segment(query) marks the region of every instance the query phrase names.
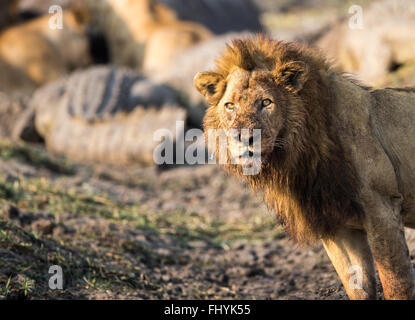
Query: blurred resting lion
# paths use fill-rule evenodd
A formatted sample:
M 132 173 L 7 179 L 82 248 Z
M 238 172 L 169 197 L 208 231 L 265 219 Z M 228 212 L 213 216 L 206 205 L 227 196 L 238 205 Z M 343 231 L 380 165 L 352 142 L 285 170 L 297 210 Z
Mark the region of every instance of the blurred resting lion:
M 49 21 L 52 16 L 47 15 L 17 26 L 11 27 L 0 34 L 0 60 L 27 77 L 31 81 L 37 85 L 41 85 L 48 82 L 58 79 L 70 71 L 79 68 L 87 66 L 91 61 L 89 50 L 89 41 L 86 32 L 86 17 L 83 10 L 63 11 L 63 28 L 54 30 L 49 27 Z
M 91 26 L 96 28 L 107 38 L 111 57 L 115 64 L 138 69 L 142 68 L 147 71 L 151 72 L 169 65 L 174 59 L 176 54 L 212 36 L 211 32 L 203 26 L 192 22 L 180 21 L 172 10 L 155 0 L 87 0 L 85 3 L 92 18 Z
M 379 274 L 385 297 L 389 299 L 414 299 L 414 281 L 412 267 L 404 234 L 404 226 L 415 228 L 415 104 L 415 88 L 371 90 L 333 70 L 320 54 L 294 43 L 274 41 L 262 36 L 254 39 L 234 40 L 218 60 L 213 71 L 198 73 L 195 78 L 195 86 L 205 97 L 210 105 L 204 120 L 205 135 L 212 129 L 235 130 L 228 137 L 228 159 L 224 166 L 226 170 L 247 180 L 254 190 L 262 191 L 267 204 L 274 209 L 289 234 L 301 243 L 310 243 L 316 240 L 321 240 L 351 299 L 376 299 L 375 264 Z M 260 170 L 257 175 L 244 175 L 242 170 L 257 165 Z M 254 148 L 259 135 L 252 134 L 252 129 L 261 129 L 260 152 Z M 250 129 L 251 135 L 245 138 L 240 136 L 240 129 Z M 238 159 L 240 164 L 232 164 L 229 159 Z M 219 156 L 219 145 L 215 153 Z
M 316 45 L 324 51 L 327 56 L 337 62 L 342 71 L 355 73 L 364 81 L 376 86 L 383 85 L 386 81 L 385 76 L 390 72 L 409 62 L 415 58 L 415 0 L 382 0 L 373 2 L 369 7 L 363 9 L 362 28 L 350 28 L 348 20 L 335 27 L 317 41 Z

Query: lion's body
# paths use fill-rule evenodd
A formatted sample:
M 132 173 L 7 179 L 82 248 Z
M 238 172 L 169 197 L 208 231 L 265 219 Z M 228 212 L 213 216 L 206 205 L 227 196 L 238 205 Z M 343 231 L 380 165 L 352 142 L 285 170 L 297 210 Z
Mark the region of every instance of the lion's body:
M 143 68 L 146 72 L 151 73 L 166 69 L 174 63 L 179 53 L 184 51 L 212 37 L 212 33 L 204 27 L 196 23 L 178 21 L 170 26 L 159 28 L 153 33 L 146 46 L 144 63 Z
M 357 299 L 376 297 L 375 262 L 380 275 L 386 298 L 414 298 L 414 281 L 402 224 L 415 228 L 415 139 L 415 89 L 386 89 L 373 91 L 334 71 L 320 55 L 309 49 L 290 43 L 279 42 L 260 37 L 256 39 L 235 41 L 217 62 L 217 68 L 212 72 L 199 74 L 195 79 L 195 85 L 206 97 L 210 105 L 205 117 L 205 129 L 261 129 L 261 169 L 258 175 L 242 175 L 241 165 L 225 164 L 228 171 L 246 179 L 255 190 L 262 191 L 269 206 L 274 208 L 289 234 L 302 243 L 321 239 L 350 297 Z M 356 288 L 350 281 L 350 268 L 357 266 L 363 270 L 362 288 Z M 229 140 L 229 150 L 240 144 L 232 136 Z M 267 107 L 260 107 L 261 100 L 266 102 Z
M 177 53 L 190 47 L 201 41 L 210 37 L 211 33 L 203 26 L 195 23 L 180 21 L 172 10 L 154 0 L 105 0 L 101 1 L 87 0 L 86 4 L 92 17 L 93 25 L 103 32 L 108 41 L 111 57 L 115 64 L 135 68 L 141 68 L 150 71 L 158 68 L 162 68 L 170 63 Z
M 369 103 L 363 108 L 356 98 L 354 107 L 351 97 L 343 96 L 345 101 L 338 109 L 334 116 L 344 124 L 351 120 L 346 118 L 343 108 L 349 108 L 350 112 L 356 111 L 355 116 L 354 127 L 360 126 L 362 133 L 365 127 L 365 135 L 356 136 L 356 131 L 345 132 L 341 139 L 344 145 L 352 155 L 356 155 L 354 161 L 362 180 L 366 175 L 368 186 L 377 181 L 377 187 L 385 191 L 389 189 L 390 195 L 403 195 L 400 212 L 406 226 L 415 228 L 415 132 L 415 89 L 400 90 L 391 88 L 372 91 L 365 93 Z M 358 152 L 365 149 L 368 144 L 367 137 L 372 137 L 372 149 L 375 144 L 381 155 L 376 160 L 377 150 L 370 153 Z M 360 124 L 355 121 L 359 118 Z M 376 181 L 370 181 L 376 177 Z M 347 107 L 346 101 L 350 103 Z M 356 156 L 360 154 L 361 159 Z
M 356 241 L 357 235 L 350 233 L 342 235 L 343 240 L 323 240 L 330 257 L 330 250 L 336 252 L 343 245 L 341 252 L 331 257 L 351 297 L 362 298 L 373 297 L 374 287 L 374 271 L 371 271 L 371 257 L 367 252 L 372 252 L 383 286 L 385 297 L 393 299 L 414 298 L 412 268 L 404 235 L 403 225 L 414 229 L 415 215 L 415 157 L 415 142 L 413 138 L 415 133 L 415 88 L 406 90 L 388 89 L 369 91 L 356 86 L 338 76 L 333 76 L 333 86 L 338 86 L 336 98 L 340 103 L 336 104 L 332 117 L 344 149 L 350 155 L 352 163 L 358 174 L 361 183 L 360 198 L 365 210 L 365 217 L 362 222 L 356 224 L 349 222 L 341 232 L 349 228 L 362 230 L 361 243 L 349 245 L 345 241 Z M 359 266 L 368 265 L 362 272 L 367 278 L 367 290 L 354 290 L 350 288 L 346 267 L 350 268 L 353 264 L 343 262 L 338 256 L 343 256 L 357 250 L 361 255 Z
M 41 17 L 34 20 L 5 30 L 0 36 L 0 59 L 11 67 L 26 75 L 30 80 L 39 85 L 58 79 L 68 72 L 78 67 L 84 67 L 90 62 L 89 45 L 88 38 L 83 24 L 76 19 L 74 12 L 63 12 L 63 29 L 54 30 L 49 27 L 50 16 Z M 33 51 L 29 48 L 37 48 Z

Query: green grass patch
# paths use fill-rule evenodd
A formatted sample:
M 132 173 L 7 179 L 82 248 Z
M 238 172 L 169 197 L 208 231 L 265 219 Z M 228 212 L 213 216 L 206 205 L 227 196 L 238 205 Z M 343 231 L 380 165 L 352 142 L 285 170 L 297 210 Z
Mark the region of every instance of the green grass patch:
M 86 249 L 67 244 L 58 243 L 52 239 L 43 240 L 5 220 L 0 217 L 0 248 L 2 252 L 2 262 L 0 266 L 0 298 L 10 299 L 51 298 L 84 298 L 87 293 L 92 290 L 105 290 L 111 287 L 113 290 L 144 289 L 158 290 L 158 285 L 149 281 L 146 276 L 133 268 L 129 269 L 124 265 L 117 268 L 112 268 L 112 263 L 106 264 L 106 259 L 97 252 L 91 252 Z M 48 270 L 51 265 L 59 265 L 63 268 L 65 290 L 50 290 L 48 285 L 49 277 Z
M 127 204 L 114 201 L 105 194 L 87 194 L 74 189 L 67 189 L 52 185 L 44 178 L 21 178 L 11 182 L 0 177 L 0 198 L 4 199 L 19 208 L 30 211 L 39 211 L 56 215 L 67 213 L 102 218 L 109 220 L 127 222 L 136 228 L 150 229 L 160 233 L 172 236 L 179 241 L 203 240 L 215 245 L 220 245 L 224 242 L 240 239 L 255 240 L 272 238 L 281 236 L 282 232 L 276 225 L 276 221 L 271 215 L 263 217 L 258 216 L 242 221 L 229 222 L 224 219 L 220 219 L 183 210 L 179 210 L 172 213 L 154 212 L 144 209 L 138 204 Z
M 43 149 L 28 145 L 24 143 L 20 143 L 4 140 L 0 140 L 0 159 L 6 160 L 17 159 L 24 162 L 29 163 L 34 166 L 40 168 L 45 168 L 56 173 L 69 175 L 74 173 L 75 167 L 68 160 L 60 157 L 56 157 L 49 154 Z

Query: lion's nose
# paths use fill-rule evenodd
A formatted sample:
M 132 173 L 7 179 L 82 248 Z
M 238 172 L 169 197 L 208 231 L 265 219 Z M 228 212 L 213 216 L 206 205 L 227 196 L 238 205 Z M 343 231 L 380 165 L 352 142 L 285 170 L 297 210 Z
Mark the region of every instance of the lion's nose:
M 246 132 L 242 133 L 241 130 L 234 130 L 232 135 L 231 137 L 235 140 L 239 142 L 248 142 L 249 147 L 250 146 L 254 146 L 253 145 L 255 138 L 253 133 L 252 130 L 249 130 L 249 132 Z
M 248 144 L 248 145 L 250 149 L 253 148 L 254 140 L 254 136 L 253 134 L 249 137 Z
M 254 149 L 254 143 L 256 140 L 256 138 L 254 134 L 251 130 L 248 132 L 241 132 L 241 130 L 235 130 L 232 135 L 231 138 L 236 142 L 245 148 L 246 148 L 249 153 L 251 157 Z

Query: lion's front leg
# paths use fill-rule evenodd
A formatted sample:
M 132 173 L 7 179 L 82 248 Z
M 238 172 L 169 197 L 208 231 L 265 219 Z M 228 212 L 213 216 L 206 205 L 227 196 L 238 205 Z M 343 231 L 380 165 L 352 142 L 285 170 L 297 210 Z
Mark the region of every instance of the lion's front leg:
M 384 293 L 386 299 L 414 299 L 415 297 L 413 272 L 408 249 L 405 238 L 404 231 L 404 227 L 402 222 L 400 200 L 398 197 L 389 199 L 379 196 L 375 196 L 371 202 L 370 207 L 375 212 L 367 213 L 365 221 L 365 227 L 367 232 L 369 244 L 378 270 Z
M 333 238 L 322 240 L 325 249 L 337 272 L 350 299 L 358 300 L 371 299 L 376 299 L 376 283 L 375 270 L 372 256 L 365 231 L 344 228 L 338 231 Z

